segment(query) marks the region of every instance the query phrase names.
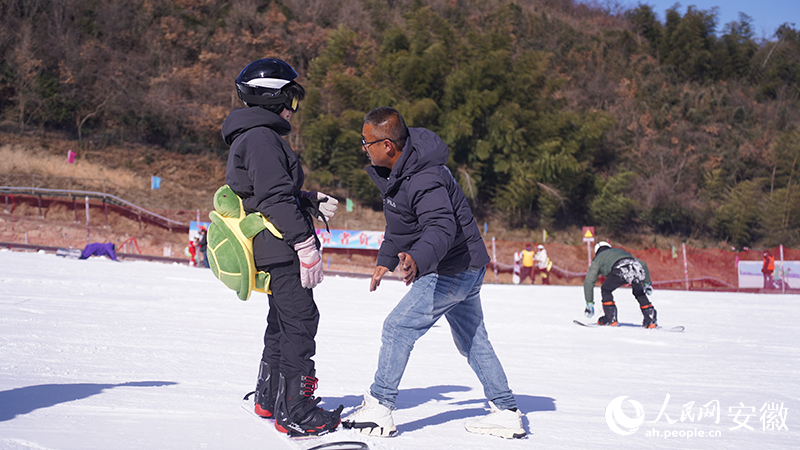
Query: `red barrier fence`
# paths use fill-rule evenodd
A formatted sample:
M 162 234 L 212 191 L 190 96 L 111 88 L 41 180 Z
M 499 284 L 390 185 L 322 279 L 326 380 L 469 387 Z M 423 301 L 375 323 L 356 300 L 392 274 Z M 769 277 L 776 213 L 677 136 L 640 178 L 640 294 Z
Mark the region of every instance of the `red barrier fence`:
M 768 250 L 776 257 L 776 261 L 780 260 L 780 247 L 756 250 L 734 251 L 685 247 L 686 261 L 684 265 L 683 248 L 678 246 L 675 252 L 671 249 L 648 248 L 644 249 L 634 249 L 619 245 L 615 245 L 647 263 L 654 287 L 668 289 L 696 289 L 731 290 L 752 292 L 771 291 L 755 289 L 738 289 L 737 261 L 763 261 L 763 250 Z M 554 262 L 551 274 L 555 277 L 551 284 L 582 284 L 590 262 L 587 255 L 586 245 L 569 245 L 558 243 L 545 243 L 549 258 Z M 508 274 L 509 280 L 513 267 L 513 253 L 523 249 L 526 241 L 513 241 L 495 240 L 494 251 L 496 258 L 491 269 L 497 268 L 498 274 Z M 800 250 L 783 247 L 783 256 L 785 261 L 800 260 Z M 487 239 L 487 247 L 491 256 L 493 252 L 491 239 Z M 508 282 L 501 277 L 498 282 Z M 786 291 L 798 292 L 794 289 Z M 490 276 L 486 281 L 491 282 Z

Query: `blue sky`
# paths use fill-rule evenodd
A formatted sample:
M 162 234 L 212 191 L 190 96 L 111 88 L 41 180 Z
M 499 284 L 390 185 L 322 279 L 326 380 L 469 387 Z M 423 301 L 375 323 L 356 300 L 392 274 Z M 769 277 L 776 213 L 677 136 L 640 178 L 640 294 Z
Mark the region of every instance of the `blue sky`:
M 685 1 L 665 0 L 621 0 L 622 4 L 635 8 L 639 3 L 651 5 L 658 16 L 659 20 L 664 23 L 665 11 L 677 3 L 681 5 L 677 10 L 683 15 L 686 11 L 688 6 L 694 5 L 700 10 L 709 10 L 714 7 L 718 7 L 718 15 L 717 32 L 723 29 L 724 25 L 739 18 L 739 12 L 743 12 L 752 18 L 753 29 L 756 38 L 764 38 L 771 39 L 776 29 L 785 22 L 794 23 L 794 29 L 800 28 L 800 0 L 689 0 Z

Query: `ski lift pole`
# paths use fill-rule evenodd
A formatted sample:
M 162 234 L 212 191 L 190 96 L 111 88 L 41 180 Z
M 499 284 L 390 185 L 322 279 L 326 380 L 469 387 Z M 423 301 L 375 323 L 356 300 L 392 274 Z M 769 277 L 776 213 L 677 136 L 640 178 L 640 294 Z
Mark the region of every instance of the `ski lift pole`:
M 686 247 L 685 243 L 686 242 L 682 243 L 683 258 L 684 266 L 685 278 L 686 288 L 687 292 L 689 289 L 689 283 L 688 266 L 686 252 Z
M 784 258 L 784 248 L 782 244 L 780 244 L 780 248 L 781 266 L 780 274 L 782 294 L 785 294 L 786 284 L 786 280 L 785 278 L 786 274 Z
M 496 248 L 496 238 L 492 236 L 492 243 L 493 257 L 492 255 L 494 270 L 495 284 L 499 283 L 498 282 L 498 271 L 497 267 Z
M 85 196 L 85 211 L 86 217 L 87 239 L 87 245 L 90 241 L 90 222 L 89 201 L 89 196 Z

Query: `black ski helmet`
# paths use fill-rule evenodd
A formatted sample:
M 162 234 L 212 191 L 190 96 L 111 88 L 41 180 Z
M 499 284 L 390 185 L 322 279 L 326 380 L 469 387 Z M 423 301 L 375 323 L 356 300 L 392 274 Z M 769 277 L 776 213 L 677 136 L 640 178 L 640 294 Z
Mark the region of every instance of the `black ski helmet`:
M 305 96 L 305 90 L 293 80 L 299 75 L 288 63 L 276 58 L 265 58 L 250 63 L 241 71 L 235 82 L 239 98 L 247 106 L 260 106 L 280 114 L 284 107 L 293 111 L 297 110 L 297 102 Z

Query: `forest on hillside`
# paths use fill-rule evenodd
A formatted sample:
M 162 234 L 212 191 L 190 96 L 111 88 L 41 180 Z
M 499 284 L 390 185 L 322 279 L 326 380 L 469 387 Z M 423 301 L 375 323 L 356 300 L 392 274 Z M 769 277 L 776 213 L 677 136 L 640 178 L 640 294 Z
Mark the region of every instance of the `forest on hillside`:
M 0 116 L 4 128 L 20 133 L 44 129 L 66 133 L 93 149 L 130 141 L 159 146 L 165 152 L 227 154 L 219 129 L 229 110 L 240 106 L 233 83 L 241 68 L 255 59 L 278 56 L 294 66 L 307 93 L 287 138 L 300 155 L 308 174 L 307 188 L 319 188 L 380 209 L 380 196 L 362 169 L 369 163 L 359 144 L 363 115 L 375 106 L 389 105 L 401 110 L 409 125 L 433 129 L 451 148 L 449 166 L 479 217 L 500 216 L 516 227 L 559 229 L 594 224 L 603 235 L 618 236 L 633 232 L 716 239 L 738 246 L 800 246 L 800 33 L 787 23 L 766 39 L 756 38 L 750 17 L 720 25 L 714 10 L 656 11 L 644 2 L 632 9 L 559 0 L 0 0 Z

